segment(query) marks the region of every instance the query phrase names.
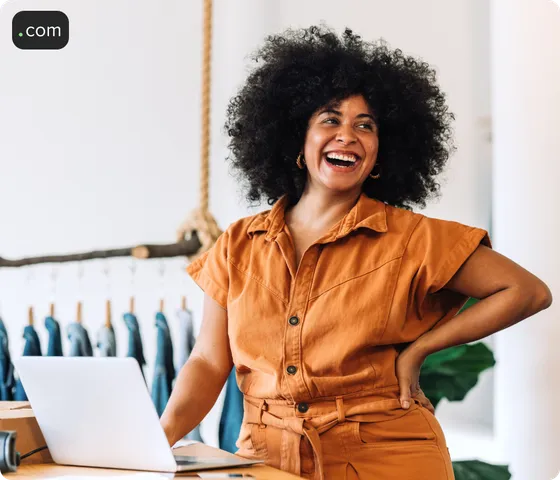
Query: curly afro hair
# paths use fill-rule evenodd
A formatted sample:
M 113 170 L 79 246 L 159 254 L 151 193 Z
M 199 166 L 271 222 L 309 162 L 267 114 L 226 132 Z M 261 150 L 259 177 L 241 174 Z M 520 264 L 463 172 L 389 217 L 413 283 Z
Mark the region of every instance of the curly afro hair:
M 454 117 L 448 110 L 444 95 L 437 84 L 435 71 L 425 62 L 403 54 L 399 49 L 391 50 L 382 39 L 370 44 L 347 28 L 340 37 L 326 26 L 312 26 L 305 29 L 289 29 L 279 35 L 268 36 L 264 44 L 252 57 L 257 64 L 238 93 L 229 103 L 225 128 L 230 138 L 230 160 L 239 180 L 248 187 L 247 200 L 252 203 L 265 199 L 270 206 L 286 193 L 293 204 L 301 197 L 308 172 L 297 168 L 296 159 L 303 146 L 309 119 L 318 108 L 357 94 L 363 95 L 376 116 L 379 139 L 377 162 L 382 166 L 382 177 L 377 180 L 367 179 L 363 185 L 364 194 L 389 204 L 411 210 L 413 205 L 425 207 L 427 199 L 438 195 L 440 186 L 435 178 L 443 169 L 453 149 L 451 123 Z

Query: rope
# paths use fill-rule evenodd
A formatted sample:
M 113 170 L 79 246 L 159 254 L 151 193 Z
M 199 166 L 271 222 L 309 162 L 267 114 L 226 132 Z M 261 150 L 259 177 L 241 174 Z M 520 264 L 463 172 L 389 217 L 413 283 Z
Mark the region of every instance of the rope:
M 212 0 L 204 0 L 203 23 L 203 45 L 202 68 L 202 108 L 201 123 L 202 127 L 201 138 L 201 161 L 200 184 L 200 203 L 199 208 L 192 211 L 188 218 L 181 224 L 177 232 L 177 241 L 189 240 L 195 230 L 202 247 L 194 254 L 189 256 L 189 260 L 193 261 L 206 251 L 212 247 L 222 232 L 219 228 L 216 221 L 209 211 L 209 184 L 210 164 L 209 160 L 210 140 L 210 100 L 211 78 L 211 50 L 212 28 Z
M 211 73 L 211 48 L 212 26 L 212 0 L 204 0 L 203 25 L 202 91 L 202 114 L 201 123 L 202 127 L 201 150 L 201 166 L 200 189 L 200 209 L 204 212 L 208 211 L 209 195 L 209 158 L 210 136 L 210 95 Z

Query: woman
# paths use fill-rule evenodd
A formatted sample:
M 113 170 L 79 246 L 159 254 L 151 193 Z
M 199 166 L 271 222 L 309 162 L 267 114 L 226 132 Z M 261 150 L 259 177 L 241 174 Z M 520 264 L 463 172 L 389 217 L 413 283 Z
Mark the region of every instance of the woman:
M 244 419 L 238 444 L 240 456 L 263 459 L 270 465 L 309 478 L 450 480 L 454 476 L 445 438 L 418 383 L 420 367 L 428 354 L 480 339 L 516 323 L 551 305 L 551 293 L 543 282 L 517 264 L 492 250 L 486 230 L 413 213 L 412 205 L 425 206 L 426 199 L 438 193 L 437 175 L 443 170 L 452 149 L 450 123 L 452 119 L 430 66 L 379 43 L 366 43 L 348 29 L 341 37 L 324 28 L 313 27 L 270 37 L 255 58 L 259 62 L 238 95 L 230 103 L 227 123 L 233 164 L 248 187 L 248 200 L 267 199 L 271 210 L 234 222 L 211 249 L 189 266 L 188 271 L 205 292 L 203 325 L 193 353 L 179 377 L 161 422 L 171 445 L 199 424 L 214 403 L 233 365 L 244 397 Z M 469 297 L 482 300 L 456 316 Z

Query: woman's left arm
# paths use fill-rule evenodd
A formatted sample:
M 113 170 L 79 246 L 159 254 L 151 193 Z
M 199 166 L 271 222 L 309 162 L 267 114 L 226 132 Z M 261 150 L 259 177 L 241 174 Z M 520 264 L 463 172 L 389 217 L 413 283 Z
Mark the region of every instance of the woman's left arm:
M 481 300 L 440 327 L 436 327 L 424 334 L 402 351 L 397 360 L 397 374 L 401 391 L 400 399 L 404 408 L 408 408 L 410 394 L 414 395 L 419 387 L 418 380 L 421 365 L 426 357 L 435 352 L 454 346 L 476 341 L 515 324 L 550 306 L 552 302 L 552 294 L 545 283 L 513 261 L 481 244 L 461 267 L 444 288 Z

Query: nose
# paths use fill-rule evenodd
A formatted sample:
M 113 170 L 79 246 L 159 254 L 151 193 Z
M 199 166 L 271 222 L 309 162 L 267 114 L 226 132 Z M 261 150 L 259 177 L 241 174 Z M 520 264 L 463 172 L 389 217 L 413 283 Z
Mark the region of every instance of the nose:
M 336 137 L 336 141 L 342 144 L 348 145 L 357 141 L 355 133 L 350 125 L 341 124 L 337 132 Z

